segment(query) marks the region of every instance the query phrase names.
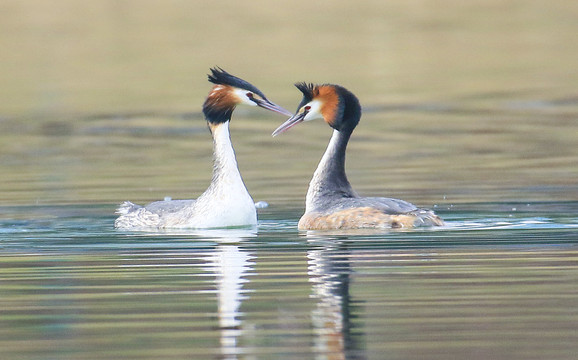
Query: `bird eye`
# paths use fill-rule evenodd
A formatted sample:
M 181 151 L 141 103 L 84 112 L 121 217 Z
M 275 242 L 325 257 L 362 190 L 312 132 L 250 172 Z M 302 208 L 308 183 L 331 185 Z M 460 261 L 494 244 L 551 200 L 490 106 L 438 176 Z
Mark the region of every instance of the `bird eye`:
M 254 96 L 253 93 L 249 92 L 247 92 L 246 95 L 249 99 L 253 100 Z
M 308 112 L 311 108 L 312 107 L 308 105 L 304 107 L 304 111 L 307 111 Z

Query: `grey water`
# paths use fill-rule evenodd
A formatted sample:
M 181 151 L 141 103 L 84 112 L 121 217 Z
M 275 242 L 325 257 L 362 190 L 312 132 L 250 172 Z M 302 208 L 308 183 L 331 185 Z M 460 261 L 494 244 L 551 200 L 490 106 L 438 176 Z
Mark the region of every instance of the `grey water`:
M 578 202 L 554 203 L 476 203 L 438 209 L 448 223 L 445 228 L 400 231 L 302 232 L 295 230 L 299 212 L 268 208 L 261 211 L 258 227 L 246 229 L 221 229 L 170 233 L 120 232 L 113 229 L 113 205 L 14 206 L 0 208 L 0 343 L 4 359 L 85 359 L 108 358 L 144 359 L 221 358 L 310 358 L 345 359 L 388 358 L 573 359 L 576 354 L 578 311 Z

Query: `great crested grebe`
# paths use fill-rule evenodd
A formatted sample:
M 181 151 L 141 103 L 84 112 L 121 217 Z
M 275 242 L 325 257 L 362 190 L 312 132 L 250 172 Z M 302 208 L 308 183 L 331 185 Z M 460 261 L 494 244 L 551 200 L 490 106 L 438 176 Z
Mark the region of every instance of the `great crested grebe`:
M 257 221 L 256 208 L 239 172 L 234 150 L 230 140 L 229 123 L 236 105 L 241 104 L 261 107 L 288 116 L 292 113 L 269 101 L 261 91 L 251 84 L 219 68 L 211 69 L 208 80 L 215 85 L 209 93 L 203 106 L 203 112 L 213 138 L 214 148 L 214 163 L 212 181 L 207 190 L 195 200 L 175 200 L 157 201 L 143 207 L 126 201 L 116 211 L 120 215 L 115 222 L 115 228 L 134 230 L 194 228 L 211 228 L 255 225 Z
M 377 197 L 361 197 L 354 191 L 347 178 L 345 171 L 345 157 L 346 149 L 350 136 L 361 119 L 361 106 L 356 96 L 342 86 L 330 84 L 317 85 L 302 83 L 294 84 L 304 95 L 296 113 L 272 133 L 274 137 L 301 122 L 323 118 L 334 130 L 328 146 L 311 180 L 306 198 L 306 210 L 298 225 L 299 229 L 306 230 L 374 228 L 402 228 L 418 226 L 442 226 L 444 222 L 433 211 L 419 208 L 408 202 L 396 199 Z

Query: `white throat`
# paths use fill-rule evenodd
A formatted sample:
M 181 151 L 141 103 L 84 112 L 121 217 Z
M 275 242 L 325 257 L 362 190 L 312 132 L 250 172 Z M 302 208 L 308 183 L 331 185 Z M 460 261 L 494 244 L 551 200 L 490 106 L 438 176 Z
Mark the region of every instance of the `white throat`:
M 213 126 L 212 133 L 214 144 L 214 175 L 219 179 L 212 179 L 214 180 L 229 182 L 234 181 L 242 182 L 241 176 L 238 167 L 234 150 L 231 142 L 229 128 L 229 123 L 228 121 L 224 123 L 214 127 Z
M 195 204 L 195 214 L 191 220 L 198 227 L 221 227 L 247 225 L 253 225 L 257 224 L 256 210 L 252 199 L 242 179 L 237 163 L 229 132 L 229 121 L 211 128 L 214 142 L 214 165 L 212 181 L 209 187 L 197 200 Z

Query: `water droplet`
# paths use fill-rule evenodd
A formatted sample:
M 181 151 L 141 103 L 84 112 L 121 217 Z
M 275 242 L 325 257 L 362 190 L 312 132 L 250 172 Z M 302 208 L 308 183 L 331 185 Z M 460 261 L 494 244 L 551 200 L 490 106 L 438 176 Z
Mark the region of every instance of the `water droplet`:
M 270 205 L 267 202 L 263 201 L 259 201 L 255 203 L 255 207 L 258 209 L 266 208 Z

